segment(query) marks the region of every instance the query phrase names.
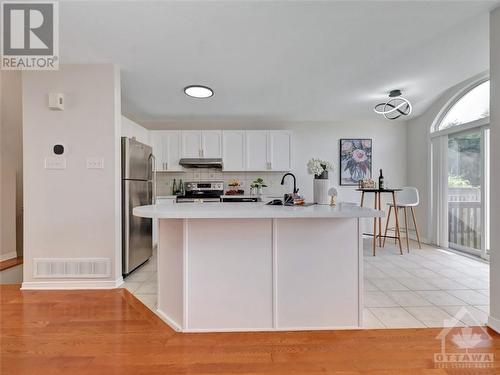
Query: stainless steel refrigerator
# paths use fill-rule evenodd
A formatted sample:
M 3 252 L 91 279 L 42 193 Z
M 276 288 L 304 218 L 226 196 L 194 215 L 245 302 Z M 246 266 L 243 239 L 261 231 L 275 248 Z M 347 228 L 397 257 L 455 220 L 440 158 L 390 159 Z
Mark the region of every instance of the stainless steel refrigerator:
M 124 276 L 129 274 L 152 256 L 153 247 L 152 234 L 152 219 L 137 217 L 132 214 L 133 207 L 153 204 L 154 196 L 153 198 L 154 173 L 153 168 L 154 162 L 154 158 L 151 147 L 130 138 L 122 137 L 121 147 L 122 151 L 122 272 Z

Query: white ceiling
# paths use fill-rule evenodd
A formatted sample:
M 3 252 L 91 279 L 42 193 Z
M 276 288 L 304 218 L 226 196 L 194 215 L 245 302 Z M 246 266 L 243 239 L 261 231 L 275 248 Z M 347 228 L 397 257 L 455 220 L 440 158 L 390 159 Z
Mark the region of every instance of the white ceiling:
M 422 113 L 430 103 L 446 89 L 463 80 L 488 69 L 489 63 L 488 14 L 500 1 L 431 1 L 196 1 L 151 2 L 147 1 L 101 2 L 61 2 L 60 7 L 60 43 L 61 63 L 85 63 L 114 62 L 122 67 L 123 112 L 142 122 L 161 122 L 187 120 L 246 121 L 322 121 L 379 119 L 372 109 L 391 89 L 400 88 L 413 103 L 416 115 Z M 183 88 L 191 84 L 202 84 L 214 88 L 215 96 L 206 100 L 191 99 L 183 94 Z

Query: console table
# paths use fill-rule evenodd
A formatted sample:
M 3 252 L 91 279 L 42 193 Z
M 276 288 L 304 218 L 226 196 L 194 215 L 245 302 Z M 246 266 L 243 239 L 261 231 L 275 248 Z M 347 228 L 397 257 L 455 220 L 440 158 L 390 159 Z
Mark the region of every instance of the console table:
M 365 197 L 365 193 L 374 193 L 374 208 L 382 211 L 381 202 L 381 195 L 385 193 L 392 195 L 393 204 L 395 209 L 396 215 L 395 214 L 396 227 L 395 236 L 387 236 L 386 234 L 382 235 L 382 221 L 381 217 L 377 218 L 374 218 L 373 229 L 373 234 L 367 234 L 373 236 L 373 256 L 377 255 L 376 254 L 376 249 L 377 237 L 379 241 L 379 247 L 382 247 L 382 238 L 393 238 L 397 239 L 399 246 L 401 255 L 403 255 L 400 233 L 399 221 L 395 194 L 397 191 L 401 191 L 401 189 L 391 189 L 365 188 L 355 189 L 362 193 L 360 206 L 363 207 Z M 377 231 L 377 219 L 378 221 L 378 234 Z

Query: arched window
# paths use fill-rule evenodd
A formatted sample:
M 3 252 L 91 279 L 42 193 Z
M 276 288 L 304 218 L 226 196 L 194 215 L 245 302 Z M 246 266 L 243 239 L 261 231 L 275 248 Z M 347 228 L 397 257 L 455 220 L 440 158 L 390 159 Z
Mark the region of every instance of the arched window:
M 479 84 L 468 91 L 457 100 L 444 115 L 438 125 L 432 130 L 437 131 L 444 130 L 455 126 L 473 122 L 483 118 L 489 117 L 490 95 L 490 81 L 488 80 Z

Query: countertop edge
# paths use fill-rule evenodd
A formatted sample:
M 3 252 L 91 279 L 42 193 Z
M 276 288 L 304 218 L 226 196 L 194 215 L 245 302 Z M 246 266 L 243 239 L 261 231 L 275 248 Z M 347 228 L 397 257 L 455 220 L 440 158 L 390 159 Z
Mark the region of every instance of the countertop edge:
M 372 218 L 385 217 L 385 212 L 371 208 L 351 207 L 346 207 L 343 211 L 339 211 L 339 208 L 333 208 L 329 211 L 330 206 L 314 210 L 315 206 L 303 207 L 284 207 L 259 205 L 259 207 L 241 207 L 238 211 L 234 205 L 231 209 L 221 206 L 215 207 L 211 204 L 200 209 L 200 207 L 195 204 L 189 208 L 184 202 L 181 209 L 178 208 L 153 205 L 137 207 L 133 209 L 134 216 L 156 219 L 260 219 L 313 218 Z M 235 203 L 229 203 L 228 204 L 235 205 Z

